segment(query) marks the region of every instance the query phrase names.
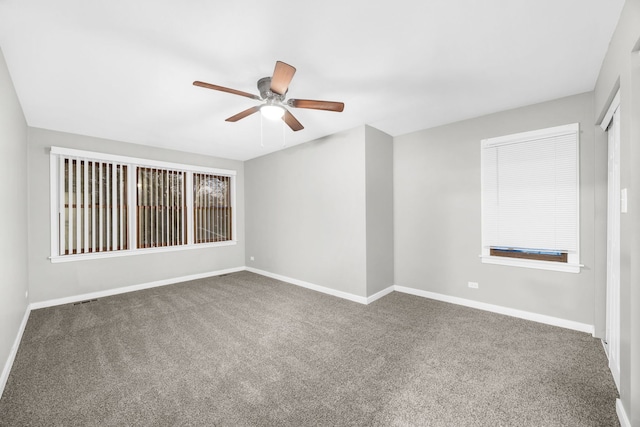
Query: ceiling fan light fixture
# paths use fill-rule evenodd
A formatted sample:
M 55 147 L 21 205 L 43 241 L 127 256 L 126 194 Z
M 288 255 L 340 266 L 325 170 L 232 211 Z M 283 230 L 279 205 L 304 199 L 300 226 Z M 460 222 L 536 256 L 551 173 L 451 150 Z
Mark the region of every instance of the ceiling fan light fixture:
M 295 133 L 305 128 L 286 107 L 339 112 L 344 111 L 344 103 L 338 102 L 303 99 L 285 99 L 290 83 L 296 71 L 295 67 L 280 61 L 276 61 L 276 65 L 272 76 L 259 79 L 257 85 L 261 96 L 225 87 L 194 80 L 193 85 L 241 96 L 260 101 L 263 105 L 256 105 L 226 119 L 227 122 L 236 122 L 261 110 L 261 116 L 274 121 L 282 119 L 287 126 Z
M 282 118 L 284 114 L 284 109 L 280 106 L 267 104 L 260 107 L 260 111 L 262 116 L 270 120 L 278 120 Z

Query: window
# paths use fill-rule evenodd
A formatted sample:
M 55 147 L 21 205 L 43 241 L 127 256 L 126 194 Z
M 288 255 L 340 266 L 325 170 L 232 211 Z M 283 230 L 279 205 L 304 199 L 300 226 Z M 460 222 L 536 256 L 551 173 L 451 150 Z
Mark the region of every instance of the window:
M 186 183 L 184 171 L 169 170 L 145 167 L 137 167 L 137 173 L 136 177 L 137 185 L 136 207 L 137 211 L 137 248 L 146 248 L 187 245 L 187 237 L 185 223 L 186 210 L 185 187 Z
M 551 128 L 483 140 L 481 146 L 482 186 L 482 262 L 572 272 L 579 272 L 579 232 L 578 123 Z
M 126 191 L 127 165 L 60 157 L 60 204 L 59 253 L 66 255 L 94 252 L 104 252 L 128 249 Z
M 231 236 L 231 218 L 230 189 L 230 177 L 226 176 L 205 174 L 193 174 L 194 183 L 193 187 L 194 195 L 194 231 L 195 241 L 199 243 L 216 242 L 230 240 Z
M 233 209 L 235 197 L 235 171 L 192 166 L 68 149 L 51 147 L 51 261 L 56 262 L 163 251 L 235 244 L 235 214 Z

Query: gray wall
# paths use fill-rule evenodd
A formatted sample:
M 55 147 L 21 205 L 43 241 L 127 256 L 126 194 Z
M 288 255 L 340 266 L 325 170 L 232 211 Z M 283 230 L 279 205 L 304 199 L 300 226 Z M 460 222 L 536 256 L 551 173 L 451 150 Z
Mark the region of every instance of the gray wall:
M 594 271 L 603 268 L 603 260 L 596 260 L 594 254 L 594 167 L 595 163 L 593 113 L 593 93 L 588 93 L 507 111 L 396 137 L 394 145 L 395 251 L 395 284 L 401 286 L 507 307 L 592 325 L 594 321 Z M 529 269 L 500 265 L 482 264 L 479 258 L 481 250 L 481 222 L 480 143 L 482 139 L 566 124 L 580 122 L 580 213 L 581 263 L 586 265 L 579 274 Z M 468 288 L 468 281 L 479 282 L 479 289 Z
M 365 163 L 364 158 L 365 126 L 357 128 L 293 147 L 245 162 L 247 211 L 246 216 L 247 243 L 246 258 L 247 266 L 360 296 L 366 296 L 366 248 Z
M 28 304 L 25 295 L 28 287 L 27 240 L 28 233 L 27 218 L 27 195 L 28 191 L 27 158 L 27 125 L 12 82 L 2 51 L 0 49 L 0 197 L 2 201 L 2 209 L 0 209 L 0 224 L 4 224 L 0 243 L 0 374 L 4 370 Z M 0 384 L 1 389 L 4 384 Z
M 393 236 L 393 139 L 390 135 L 366 125 L 365 130 L 366 211 L 367 295 L 368 297 L 393 285 L 394 281 Z
M 601 69 L 594 92 L 595 96 L 595 121 L 599 122 L 606 111 L 612 97 L 619 87 L 621 96 L 621 188 L 628 188 L 629 213 L 621 215 L 621 348 L 620 361 L 621 365 L 620 398 L 633 426 L 640 426 L 640 178 L 640 59 L 637 52 L 631 53 L 640 46 L 640 0 L 627 0 Z M 604 143 L 605 139 L 604 133 L 596 133 L 599 143 Z
M 367 297 L 393 285 L 393 196 L 392 175 L 393 140 L 391 136 L 366 125 L 245 162 L 247 210 L 246 220 L 247 238 L 246 262 L 247 266 L 362 297 Z
M 185 276 L 244 266 L 244 174 L 242 162 L 162 149 L 47 130 L 29 128 L 28 157 L 30 177 L 29 196 L 29 286 L 32 302 L 37 302 Z M 51 145 L 149 159 L 237 170 L 237 225 L 238 245 L 198 249 L 52 264 L 48 259 L 50 252 L 49 150 Z

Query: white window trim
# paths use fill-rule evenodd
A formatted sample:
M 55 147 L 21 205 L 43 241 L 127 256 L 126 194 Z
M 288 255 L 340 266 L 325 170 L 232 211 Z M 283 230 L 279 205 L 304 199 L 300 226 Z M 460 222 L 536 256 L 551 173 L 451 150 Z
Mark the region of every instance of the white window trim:
M 50 259 L 52 263 L 59 263 L 79 261 L 100 259 L 103 258 L 113 258 L 117 257 L 139 255 L 189 250 L 193 250 L 237 245 L 237 240 L 220 242 L 196 244 L 188 244 L 176 246 L 125 250 L 87 253 L 83 254 L 65 255 L 52 256 Z
M 484 245 L 484 238 L 481 239 L 481 253 L 480 257 L 482 263 L 547 270 L 574 273 L 580 273 L 581 269 L 584 265 L 579 263 L 580 257 L 580 177 L 579 123 L 571 124 L 503 136 L 499 137 L 483 139 L 481 142 L 481 150 L 487 147 L 492 147 L 514 143 L 519 143 L 543 138 L 549 136 L 557 136 L 568 133 L 576 133 L 578 138 L 578 144 L 576 144 L 576 150 L 577 196 L 576 200 L 577 206 L 577 226 L 578 230 L 576 243 L 577 251 L 568 253 L 568 262 L 566 263 L 518 258 L 514 258 L 495 256 L 490 256 L 490 248 Z M 481 196 L 481 204 L 484 203 L 482 195 Z
M 50 225 L 51 231 L 50 262 L 57 263 L 158 253 L 231 246 L 237 244 L 236 179 L 237 172 L 232 170 L 137 158 L 103 153 L 52 146 L 50 152 Z M 69 255 L 59 255 L 59 231 L 58 226 L 59 204 L 59 170 L 58 160 L 60 156 L 75 157 L 83 160 L 111 162 L 128 165 L 128 182 L 135 182 L 135 168 L 139 166 L 161 168 L 184 171 L 186 176 L 188 190 L 185 195 L 187 199 L 187 244 L 182 245 L 137 249 L 131 243 L 134 233 L 129 233 L 131 249 L 115 251 L 97 252 Z M 193 217 L 192 189 L 189 185 L 194 172 L 227 176 L 231 177 L 230 195 L 232 210 L 232 240 L 227 241 L 195 244 L 192 225 Z M 128 196 L 129 227 L 134 225 L 136 220 L 135 210 L 136 200 L 134 191 L 129 191 Z
M 518 267 L 547 270 L 574 273 L 579 273 L 581 267 L 585 266 L 581 264 L 571 263 L 564 263 L 549 261 L 544 261 L 528 259 L 514 258 L 502 257 L 486 255 L 480 255 L 482 263 L 490 264 L 503 265 Z

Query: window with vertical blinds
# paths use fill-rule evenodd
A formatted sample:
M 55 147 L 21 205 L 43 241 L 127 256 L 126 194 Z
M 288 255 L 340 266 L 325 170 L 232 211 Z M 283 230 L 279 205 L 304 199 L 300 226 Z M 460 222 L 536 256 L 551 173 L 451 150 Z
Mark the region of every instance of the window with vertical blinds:
M 64 255 L 114 251 L 128 249 L 127 200 L 127 166 L 117 163 L 93 161 L 75 158 L 66 158 L 60 157 L 60 205 L 63 209 L 60 216 L 59 235 L 59 252 Z
M 142 253 L 150 251 L 172 250 L 235 244 L 235 171 L 170 163 L 55 147 L 51 147 L 51 260 L 55 262 Z
M 147 248 L 183 245 L 187 244 L 186 221 L 185 222 L 186 210 L 185 187 L 186 183 L 184 171 L 171 170 L 143 167 L 138 167 L 136 176 L 137 186 L 137 199 L 136 203 L 137 215 L 137 248 Z
M 484 262 L 575 272 L 579 272 L 579 161 L 578 157 L 579 129 L 578 123 L 552 128 L 482 140 L 481 164 L 482 168 L 482 258 Z
M 194 235 L 196 243 L 217 242 L 222 241 L 231 240 L 231 220 L 230 177 L 217 175 L 203 174 L 193 174 L 193 181 L 194 203 Z

